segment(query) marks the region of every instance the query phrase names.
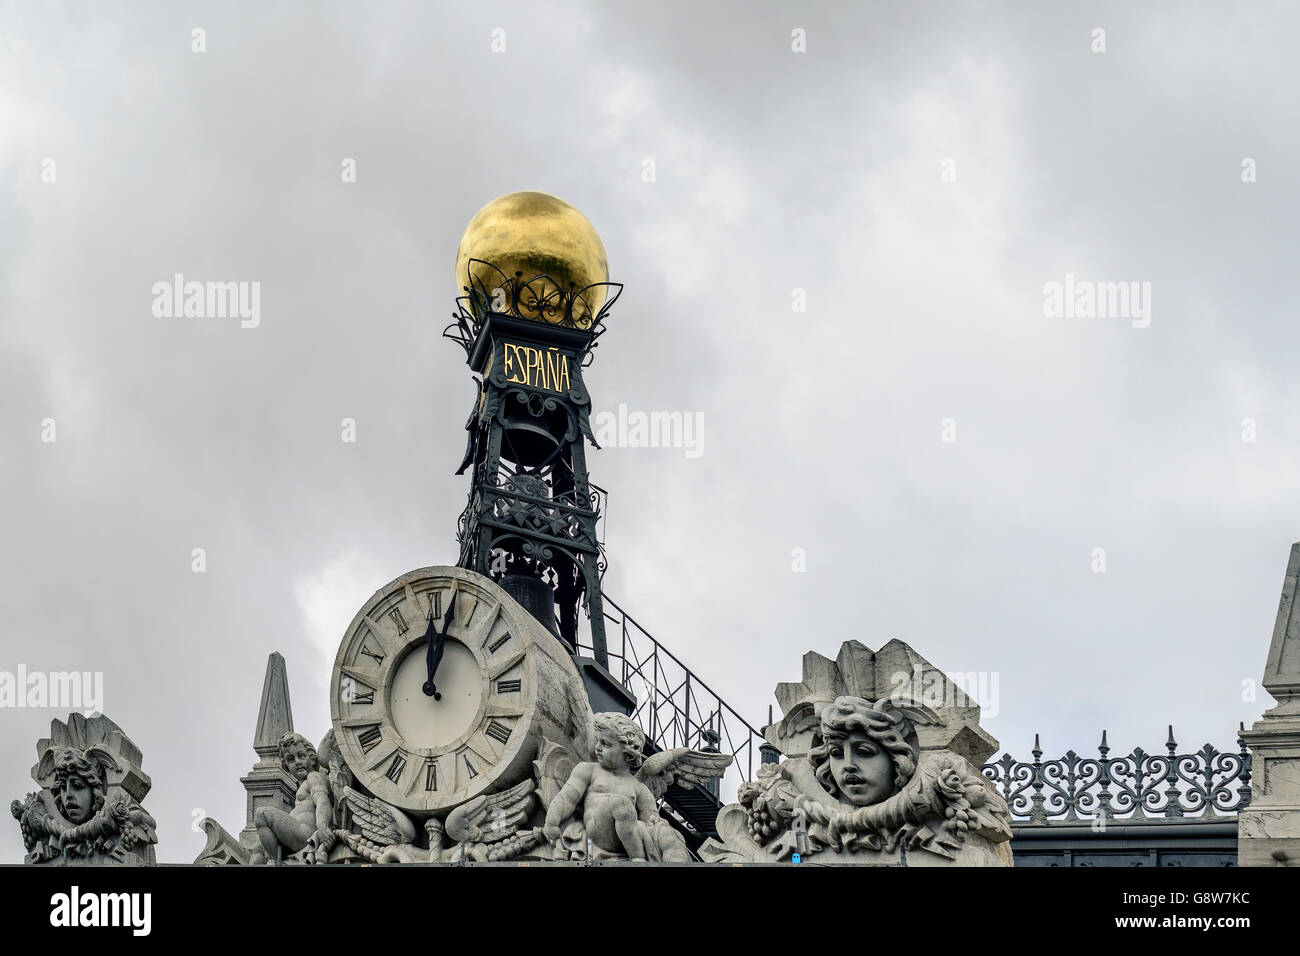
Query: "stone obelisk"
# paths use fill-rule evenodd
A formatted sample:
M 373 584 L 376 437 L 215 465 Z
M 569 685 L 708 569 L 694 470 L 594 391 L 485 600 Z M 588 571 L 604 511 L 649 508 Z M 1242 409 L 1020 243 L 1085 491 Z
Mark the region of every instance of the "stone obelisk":
M 1297 590 L 1300 585 L 1300 542 L 1292 544 L 1276 621 L 1261 684 L 1278 703 L 1241 735 L 1252 753 L 1252 803 L 1240 813 L 1238 860 L 1241 866 L 1300 866 L 1300 615 L 1297 611 Z
M 292 811 L 297 784 L 281 766 L 278 745 L 281 736 L 293 728 L 285 662 L 281 654 L 273 651 L 268 658 L 253 746 L 258 759 L 247 776 L 240 778 L 247 792 L 246 826 L 239 835 L 240 844 L 250 849 L 258 845 L 257 831 L 253 826 L 254 813 L 261 807 L 274 807 L 287 811 Z

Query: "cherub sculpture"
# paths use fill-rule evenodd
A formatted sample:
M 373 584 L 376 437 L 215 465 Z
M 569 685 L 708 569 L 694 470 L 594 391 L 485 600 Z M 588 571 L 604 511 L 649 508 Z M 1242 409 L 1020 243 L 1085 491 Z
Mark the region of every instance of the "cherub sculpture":
M 407 813 L 385 802 L 349 788 L 344 789 L 344 799 L 351 812 L 351 819 L 360 832 L 339 831 L 336 835 L 363 858 L 375 863 L 478 862 L 508 860 L 534 849 L 541 841 L 540 833 L 524 826 L 536 805 L 533 780 L 527 780 L 502 792 L 477 797 L 452 810 L 444 823 L 433 816 L 424 822 L 428 847 L 416 846 L 416 826 Z M 446 846 L 447 836 L 454 842 Z
M 600 713 L 593 716 L 591 727 L 592 760 L 578 763 L 548 807 L 543 834 L 551 845 L 556 859 L 584 859 L 589 845 L 594 859 L 625 857 L 629 859 L 687 863 L 691 859 L 682 837 L 659 816 L 657 802 L 672 782 L 703 783 L 722 774 L 733 758 L 729 755 L 679 748 L 644 757 L 645 735 L 635 722 L 621 713 Z
M 250 864 L 277 863 L 281 848 L 289 854 L 303 853 L 303 863 L 326 863 L 335 842 L 335 810 L 330 783 L 331 767 L 322 767 L 316 748 L 302 735 L 289 730 L 279 739 L 280 764 L 292 778 L 299 782 L 293 809 L 287 812 L 276 807 L 262 807 L 255 812 L 253 822 L 260 844 L 250 855 Z
M 112 754 L 98 745 L 85 748 L 52 746 L 43 753 L 35 774 L 43 789 L 11 804 L 11 812 L 19 822 L 29 863 L 43 863 L 62 856 L 67 861 L 135 863 L 153 863 L 152 847 L 157 841 L 154 819 L 121 788 L 109 786 L 109 775 L 122 769 Z

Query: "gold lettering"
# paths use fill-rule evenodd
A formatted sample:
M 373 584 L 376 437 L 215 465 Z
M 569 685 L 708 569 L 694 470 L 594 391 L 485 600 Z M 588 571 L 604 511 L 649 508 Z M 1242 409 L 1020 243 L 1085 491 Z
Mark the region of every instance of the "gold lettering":
M 544 387 L 550 390 L 555 390 L 558 379 L 557 361 L 560 357 L 554 349 L 549 349 L 545 356 L 546 362 Z
M 534 348 L 528 348 L 529 358 L 528 360 L 529 370 L 528 378 L 530 387 L 537 387 L 537 382 L 542 368 L 541 351 Z
M 507 382 L 518 384 L 528 384 L 526 366 L 521 368 L 522 364 L 519 354 L 521 347 L 507 342 L 504 349 L 505 359 L 504 365 Z
M 504 361 L 503 366 L 507 382 L 546 390 L 562 392 L 571 389 L 571 378 L 568 356 L 553 348 L 544 350 L 522 344 L 504 343 L 503 355 Z

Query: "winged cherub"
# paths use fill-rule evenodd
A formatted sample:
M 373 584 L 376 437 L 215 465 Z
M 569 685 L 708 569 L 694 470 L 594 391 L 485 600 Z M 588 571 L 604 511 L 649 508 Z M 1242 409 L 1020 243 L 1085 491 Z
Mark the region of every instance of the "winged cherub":
M 644 757 L 645 735 L 635 722 L 621 713 L 595 713 L 591 726 L 592 760 L 577 765 L 549 806 L 542 834 L 561 851 L 582 852 L 588 839 L 594 856 L 673 861 L 688 859 L 680 837 L 659 816 L 657 802 L 672 782 L 701 783 L 721 775 L 732 760 L 731 755 L 677 748 Z M 576 822 L 581 807 L 581 826 Z

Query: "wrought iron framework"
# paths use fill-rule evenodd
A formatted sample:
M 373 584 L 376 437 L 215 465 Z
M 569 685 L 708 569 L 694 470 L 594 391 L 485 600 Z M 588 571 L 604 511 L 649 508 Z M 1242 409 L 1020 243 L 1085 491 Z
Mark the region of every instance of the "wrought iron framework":
M 590 333 L 590 339 L 583 357 L 583 368 L 590 364 L 596 341 L 605 330 L 604 321 L 622 292 L 623 284 L 614 282 L 597 283 L 581 288 L 563 288 L 551 276 L 543 274 L 524 280 L 521 271 L 509 276 L 493 264 L 479 259 L 470 259 L 471 285 L 463 287 L 465 294 L 456 299 L 458 310 L 452 314 L 454 321 L 444 329 L 443 335 L 461 345 L 469 356 L 488 314 L 496 313 Z M 491 283 L 490 290 L 475 273 L 495 273 L 500 279 Z M 591 308 L 597 290 L 604 294 L 604 301 L 598 311 Z
M 544 476 L 523 472 L 496 453 L 496 469 L 483 468 L 481 479 L 471 486 L 467 503 L 458 520 L 459 565 L 476 569 L 480 563 L 478 555 L 482 550 L 491 575 L 497 577 L 506 570 L 507 558 L 515 552 L 549 567 L 555 564 L 557 555 L 564 555 L 570 568 L 589 557 L 594 561 L 598 580 L 603 577 L 607 562 L 599 535 L 602 494 L 588 486 L 584 495 L 568 461 L 560 460 L 554 474 Z M 560 491 L 554 478 L 557 474 L 568 477 Z
M 722 803 L 731 802 L 740 783 L 751 780 L 761 758 L 759 749 L 764 742 L 763 735 L 605 593 L 603 597 L 609 669 L 636 696 L 637 702 L 633 717 L 656 748 L 686 747 L 728 753 L 735 759 L 721 781 L 717 795 Z
M 590 400 L 581 375 L 622 286 L 614 282 L 564 290 L 548 276 L 509 276 L 488 262 L 472 259 L 464 295 L 443 334 L 463 347 L 479 390 L 467 424 L 467 449 L 458 473 L 473 468 L 467 504 L 458 521 L 459 565 L 494 577 L 573 649 L 577 647 L 580 611 L 588 617 L 595 662 L 606 667 L 600 587 L 606 562 L 599 536 L 602 494 L 590 486 L 586 464 L 586 441 L 596 444 L 589 424 Z
M 1061 758 L 1043 761 L 1039 736 L 1035 735 L 1032 762 L 1018 761 L 1008 753 L 981 768 L 1005 798 L 1016 823 L 1031 825 L 1083 823 L 1099 819 L 1120 820 L 1131 824 L 1186 820 L 1211 820 L 1236 814 L 1250 802 L 1251 756 L 1239 735 L 1237 753 L 1219 751 L 1208 743 L 1196 752 L 1179 754 L 1171 724 L 1163 755 L 1136 748 L 1126 756 L 1111 757 L 1106 734 L 1103 730 L 1097 758 L 1085 758 L 1070 750 Z

